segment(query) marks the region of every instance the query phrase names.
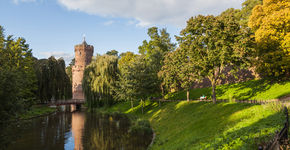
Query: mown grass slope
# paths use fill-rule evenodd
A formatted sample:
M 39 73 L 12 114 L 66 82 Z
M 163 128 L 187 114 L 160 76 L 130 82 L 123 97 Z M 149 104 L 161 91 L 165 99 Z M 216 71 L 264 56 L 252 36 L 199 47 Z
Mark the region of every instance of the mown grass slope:
M 203 102 L 172 102 L 162 103 L 162 107 L 158 107 L 158 103 L 146 101 L 145 113 L 141 115 L 141 109 L 140 104 L 131 109 L 129 101 L 117 104 L 109 108 L 102 108 L 103 110 L 111 112 L 117 111 L 125 113 L 131 116 L 149 120 L 156 134 L 156 138 L 151 149 L 164 149 L 168 150 L 187 149 L 257 149 L 259 143 L 270 140 L 276 130 L 280 130 L 283 126 L 284 116 L 281 110 L 278 106 L 271 104 L 263 105 L 259 105 L 235 103 L 221 103 L 215 104 Z
M 216 92 L 217 96 L 217 99 L 226 99 L 231 100 L 235 99 L 240 100 L 268 100 L 281 98 L 281 97 L 290 95 L 290 81 L 277 82 L 273 82 L 263 79 L 265 80 L 250 80 L 250 81 L 233 84 L 229 84 L 221 85 L 217 86 Z M 204 95 L 208 97 L 211 97 L 211 88 L 199 88 L 195 89 L 191 89 L 190 92 L 190 99 L 199 99 L 200 96 Z M 182 100 L 186 99 L 186 91 L 181 91 L 179 92 L 167 94 L 165 98 L 171 100 Z

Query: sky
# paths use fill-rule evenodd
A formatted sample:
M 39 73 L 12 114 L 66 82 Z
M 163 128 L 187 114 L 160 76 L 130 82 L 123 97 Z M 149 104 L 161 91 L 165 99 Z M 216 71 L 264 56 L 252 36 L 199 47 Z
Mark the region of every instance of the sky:
M 186 26 L 186 22 L 190 17 L 200 15 L 217 15 L 228 8 L 241 8 L 241 5 L 244 0 L 0 0 L 0 25 L 4 27 L 5 31 L 5 35 L 12 35 L 16 38 L 21 37 L 25 38 L 35 57 L 40 58 L 47 58 L 53 55 L 58 58 L 63 57 L 68 64 L 74 56 L 74 45 L 82 43 L 84 35 L 87 43 L 94 46 L 94 55 L 99 54 L 103 54 L 110 50 L 116 49 L 120 53 L 130 51 L 138 54 L 138 46 L 142 45 L 143 40 L 148 40 L 147 29 L 156 25 L 159 29 L 166 28 L 171 37 L 172 41 L 176 42 L 174 35 L 179 35 L 179 32 Z

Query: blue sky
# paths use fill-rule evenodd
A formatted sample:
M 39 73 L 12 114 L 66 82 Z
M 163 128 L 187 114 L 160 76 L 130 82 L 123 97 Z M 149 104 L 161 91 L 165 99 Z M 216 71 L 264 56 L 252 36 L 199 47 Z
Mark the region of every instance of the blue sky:
M 59 57 L 63 57 L 67 63 L 74 57 L 74 45 L 81 43 L 83 39 L 83 34 L 85 34 L 87 43 L 94 46 L 95 53 L 104 54 L 106 51 L 114 49 L 120 52 L 132 51 L 138 53 L 138 46 L 141 45 L 143 40 L 148 39 L 147 33 L 147 29 L 152 26 L 156 26 L 160 28 L 166 28 L 170 34 L 173 41 L 175 42 L 174 35 L 178 35 L 181 29 L 186 25 L 186 21 L 189 17 L 201 14 L 205 15 L 210 14 L 216 15 L 230 7 L 236 8 L 240 8 L 241 4 L 244 0 L 0 0 L 0 25 L 4 27 L 6 35 L 13 35 L 16 37 L 24 37 L 27 41 L 33 51 L 33 55 L 39 58 L 47 58 L 52 55 Z

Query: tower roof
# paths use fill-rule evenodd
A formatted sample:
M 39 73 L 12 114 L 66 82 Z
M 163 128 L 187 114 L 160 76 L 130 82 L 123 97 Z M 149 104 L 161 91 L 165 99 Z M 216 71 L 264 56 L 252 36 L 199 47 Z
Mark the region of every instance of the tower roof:
M 82 45 L 87 45 L 85 38 L 85 35 L 83 35 L 83 41 Z
M 85 40 L 82 42 L 82 45 L 88 45 Z

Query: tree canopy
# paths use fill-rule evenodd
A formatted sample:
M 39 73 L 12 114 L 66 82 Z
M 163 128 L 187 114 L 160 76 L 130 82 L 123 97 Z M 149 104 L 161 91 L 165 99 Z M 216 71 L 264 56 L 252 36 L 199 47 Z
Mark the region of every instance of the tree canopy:
M 35 101 L 35 92 L 37 88 L 35 72 L 33 67 L 35 58 L 32 55 L 31 49 L 29 49 L 29 45 L 26 42 L 24 38 L 14 38 L 10 35 L 5 37 L 4 33 L 4 29 L 0 26 L 0 85 L 0 116 L 1 114 L 0 124 L 5 121 L 10 117 L 24 110 L 29 108 Z
M 256 64 L 259 72 L 265 76 L 279 77 L 283 76 L 286 77 L 290 75 L 290 40 L 290 4 L 289 0 L 264 0 L 262 5 L 258 5 L 254 7 L 253 11 L 248 24 L 254 30 L 255 34 L 255 40 L 257 44 L 256 55 L 258 59 Z
M 188 20 L 186 28 L 181 31 L 180 36 L 176 38 L 179 41 L 181 49 L 188 49 L 189 51 L 188 59 L 192 62 L 193 66 L 201 72 L 200 74 L 204 77 L 207 77 L 211 81 L 212 87 L 212 98 L 214 102 L 216 101 L 215 94 L 215 89 L 217 82 L 222 76 L 221 72 L 223 71 L 225 67 L 230 65 L 235 66 L 240 66 L 244 62 L 243 59 L 246 54 L 248 47 L 245 46 L 248 39 L 241 35 L 245 34 L 235 17 L 233 13 L 230 11 L 225 14 L 221 14 L 221 16 L 213 17 L 215 16 L 204 16 L 200 15 L 194 18 L 193 17 Z
M 158 75 L 157 75 L 164 63 L 164 58 L 167 53 L 173 51 L 177 45 L 173 43 L 172 44 L 170 36 L 167 32 L 166 29 L 161 29 L 158 33 L 158 28 L 156 27 L 153 27 L 149 28 L 147 33 L 150 38 L 150 41 L 144 40 L 142 45 L 137 49 L 139 49 L 139 53 L 143 56 L 145 63 L 145 64 L 149 70 L 148 70 L 152 76 L 151 79 L 155 81 L 153 84 L 154 84 L 155 91 L 157 92 L 161 90 L 160 85 L 161 85 L 161 81 L 158 77 Z

